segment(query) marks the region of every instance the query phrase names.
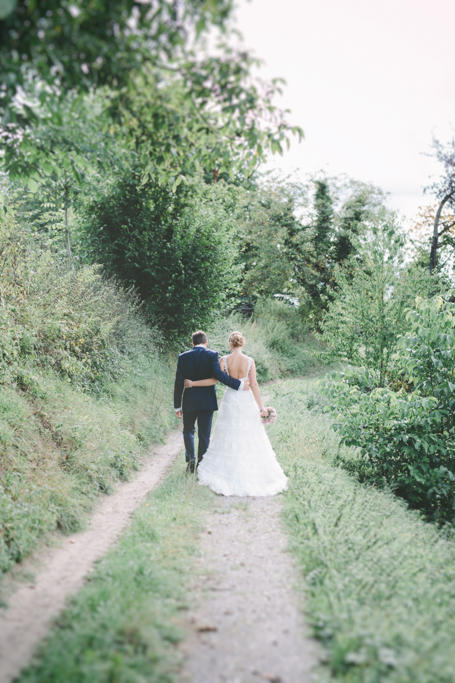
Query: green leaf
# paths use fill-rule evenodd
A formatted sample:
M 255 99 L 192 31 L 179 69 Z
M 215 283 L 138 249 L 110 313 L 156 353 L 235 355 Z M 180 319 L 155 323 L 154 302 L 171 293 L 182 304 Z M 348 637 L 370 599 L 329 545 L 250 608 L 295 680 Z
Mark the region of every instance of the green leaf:
M 8 15 L 12 13 L 15 8 L 17 4 L 17 0 L 0 0 L 0 19 L 5 19 Z

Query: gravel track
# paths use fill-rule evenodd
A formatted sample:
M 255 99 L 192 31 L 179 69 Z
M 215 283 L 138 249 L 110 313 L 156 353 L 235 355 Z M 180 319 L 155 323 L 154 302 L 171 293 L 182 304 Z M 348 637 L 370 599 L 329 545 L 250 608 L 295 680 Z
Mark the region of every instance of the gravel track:
M 310 683 L 316 659 L 314 642 L 308 637 L 302 615 L 299 579 L 287 548 L 287 540 L 281 522 L 281 504 L 279 496 L 271 498 L 242 498 L 217 496 L 216 507 L 201 538 L 199 566 L 194 576 L 204 576 L 202 581 L 187 576 L 188 590 L 193 593 L 195 607 L 189 612 L 184 624 L 189 636 L 179 647 L 185 658 L 178 677 L 180 683 Z M 65 606 L 67 598 L 79 589 L 96 561 L 111 548 L 129 523 L 131 514 L 162 481 L 175 458 L 182 450 L 182 437 L 179 429 L 168 436 L 167 443 L 154 449 L 144 463 L 144 468 L 132 481 L 119 485 L 115 493 L 102 499 L 94 511 L 87 530 L 64 538 L 59 547 L 44 547 L 24 564 L 35 567 L 34 581 L 16 584 L 7 608 L 0 609 L 0 683 L 11 683 L 31 659 L 38 643 L 46 636 L 52 621 Z
M 181 646 L 185 659 L 180 676 L 180 683 L 258 683 L 265 681 L 272 683 L 306 683 L 312 680 L 312 669 L 316 663 L 315 646 L 306 631 L 302 617 L 301 592 L 298 588 L 298 578 L 287 548 L 287 541 L 280 519 L 281 507 L 280 498 L 224 498 L 219 496 L 218 508 L 203 536 L 199 567 L 203 574 L 203 581 L 195 584 L 189 578 L 189 588 L 194 594 L 196 607 L 190 611 L 185 626 L 191 635 Z

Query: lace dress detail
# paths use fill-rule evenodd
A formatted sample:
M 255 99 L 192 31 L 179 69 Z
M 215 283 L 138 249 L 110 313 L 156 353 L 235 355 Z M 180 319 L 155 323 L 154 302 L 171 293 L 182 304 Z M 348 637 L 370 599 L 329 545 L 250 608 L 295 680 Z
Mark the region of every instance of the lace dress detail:
M 261 420 L 258 408 L 251 391 L 237 391 L 227 387 L 219 410 L 217 419 L 208 450 L 198 468 L 199 483 L 210 486 L 215 492 L 227 496 L 231 495 L 242 496 L 271 496 L 287 489 L 287 479 L 277 460 Z M 247 372 L 243 380 L 247 380 L 253 359 L 249 358 Z M 225 371 L 228 375 L 228 356 L 223 357 Z

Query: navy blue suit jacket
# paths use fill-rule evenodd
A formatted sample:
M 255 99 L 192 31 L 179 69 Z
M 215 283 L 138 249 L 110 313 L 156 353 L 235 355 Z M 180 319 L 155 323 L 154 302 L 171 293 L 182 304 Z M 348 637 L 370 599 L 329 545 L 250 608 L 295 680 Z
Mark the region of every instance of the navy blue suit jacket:
M 197 387 L 190 388 L 184 392 L 182 406 L 182 396 L 185 379 L 196 380 L 208 379 L 214 377 L 232 389 L 238 390 L 241 382 L 222 371 L 219 364 L 218 353 L 202 346 L 198 346 L 179 355 L 174 388 L 174 409 L 182 408 L 184 412 L 203 410 L 210 410 L 214 411 L 218 409 L 215 386 Z

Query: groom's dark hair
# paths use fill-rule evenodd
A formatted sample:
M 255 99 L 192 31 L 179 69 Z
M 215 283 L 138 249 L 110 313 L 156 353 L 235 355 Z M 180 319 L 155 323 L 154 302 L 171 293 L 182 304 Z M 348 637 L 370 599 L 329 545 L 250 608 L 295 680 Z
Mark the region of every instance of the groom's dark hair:
M 208 342 L 208 340 L 207 336 L 202 330 L 198 330 L 192 334 L 192 342 L 194 346 Z

